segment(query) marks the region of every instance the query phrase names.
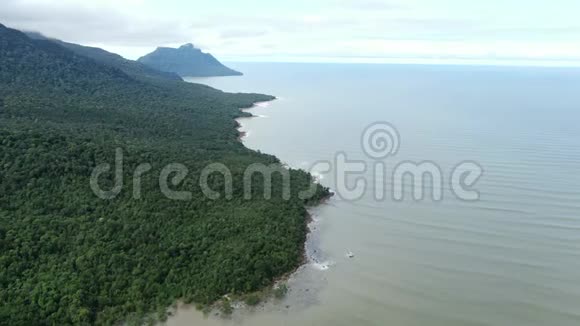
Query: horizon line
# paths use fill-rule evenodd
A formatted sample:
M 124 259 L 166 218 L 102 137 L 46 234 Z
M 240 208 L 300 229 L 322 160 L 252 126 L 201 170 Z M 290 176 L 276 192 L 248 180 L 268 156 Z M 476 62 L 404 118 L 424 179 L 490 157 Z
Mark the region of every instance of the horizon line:
M 432 58 L 381 58 L 359 57 L 281 57 L 277 58 L 269 57 L 237 57 L 221 56 L 220 60 L 226 63 L 294 63 L 317 64 L 375 64 L 379 65 L 383 64 L 406 65 L 443 65 L 466 66 L 490 66 L 513 67 L 533 67 L 556 68 L 580 68 L 580 61 L 572 61 L 548 59 L 542 60 L 520 59 L 468 59 L 462 58 L 458 59 Z

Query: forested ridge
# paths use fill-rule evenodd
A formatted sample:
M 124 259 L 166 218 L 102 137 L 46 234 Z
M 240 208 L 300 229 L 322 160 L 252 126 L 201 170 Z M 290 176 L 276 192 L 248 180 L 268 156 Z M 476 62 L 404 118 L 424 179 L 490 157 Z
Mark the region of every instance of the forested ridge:
M 156 70 L 136 61 L 126 59 L 117 54 L 109 52 L 99 48 L 85 46 L 77 44 L 66 42 L 56 39 L 49 38 L 37 32 L 27 32 L 26 35 L 32 39 L 52 41 L 78 54 L 92 59 L 102 64 L 112 66 L 120 70 L 137 79 L 142 78 L 157 78 L 175 80 L 183 80 L 177 74 Z
M 263 200 L 261 182 L 254 182 L 252 200 L 243 199 L 242 174 L 251 163 L 280 164 L 275 157 L 246 149 L 239 141 L 234 119 L 242 114 L 239 109 L 273 97 L 259 94 L 229 94 L 202 85 L 190 84 L 155 74 L 141 75 L 138 70 L 124 70 L 113 63 L 103 63 L 49 40 L 32 39 L 20 32 L 0 25 L 0 325 L 87 325 L 138 324 L 164 317 L 166 308 L 177 300 L 208 304 L 229 293 L 244 293 L 258 290 L 300 264 L 306 232 L 306 206 L 328 196 L 328 190 L 317 185 L 317 194 L 308 201 L 299 199 L 297 194 L 311 185 L 312 177 L 303 171 L 291 170 L 292 195 L 290 200 L 282 199 L 281 178 L 274 178 L 273 199 Z M 102 163 L 114 164 L 116 148 L 123 150 L 124 188 L 115 199 L 100 200 L 90 189 L 89 180 L 94 167 Z M 204 197 L 198 186 L 200 170 L 213 161 L 229 166 L 235 180 L 233 198 L 212 200 Z M 166 199 L 158 187 L 160 171 L 167 163 L 182 163 L 189 169 L 188 177 L 172 189 L 192 191 L 192 199 L 184 201 Z M 133 199 L 132 173 L 141 163 L 150 163 L 153 169 L 142 176 L 141 199 Z M 223 188 L 223 178 L 213 174 L 208 181 L 216 191 Z M 114 177 L 112 172 L 101 178 L 102 188 L 110 188 Z

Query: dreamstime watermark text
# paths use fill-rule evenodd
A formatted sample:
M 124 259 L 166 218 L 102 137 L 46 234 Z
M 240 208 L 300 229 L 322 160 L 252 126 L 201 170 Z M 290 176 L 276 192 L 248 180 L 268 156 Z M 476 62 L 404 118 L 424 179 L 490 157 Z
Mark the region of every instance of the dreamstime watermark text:
M 330 187 L 335 194 L 343 200 L 354 201 L 370 197 L 378 201 L 388 200 L 401 201 L 408 199 L 419 201 L 425 200 L 440 201 L 444 199 L 446 192 L 458 199 L 466 201 L 477 201 L 480 197 L 477 187 L 477 183 L 484 173 L 484 169 L 475 160 L 465 160 L 457 163 L 450 169 L 444 170 L 437 162 L 427 159 L 416 161 L 405 160 L 397 161 L 396 157 L 401 145 L 401 138 L 397 129 L 389 122 L 376 122 L 366 127 L 360 136 L 360 146 L 367 159 L 359 160 L 351 159 L 346 151 L 336 152 L 332 161 L 316 161 L 307 172 L 319 175 L 332 175 Z M 249 200 L 256 196 L 256 188 L 263 190 L 260 195 L 266 200 L 271 199 L 274 190 L 273 181 L 274 177 L 281 178 L 281 199 L 290 200 L 292 192 L 291 171 L 280 164 L 267 165 L 258 163 L 248 165 L 240 178 L 236 178 L 228 166 L 217 161 L 204 167 L 201 172 L 193 175 L 200 175 L 196 183 L 203 195 L 210 200 L 224 199 L 231 200 L 234 196 L 234 189 L 243 189 L 243 199 Z M 97 197 L 107 200 L 114 199 L 124 190 L 124 154 L 121 148 L 116 148 L 114 166 L 108 163 L 103 163 L 94 168 L 90 180 L 90 186 Z M 159 172 L 158 181 L 159 190 L 167 199 L 183 201 L 191 200 L 193 196 L 192 191 L 174 189 L 183 183 L 190 174 L 188 167 L 180 163 L 172 163 L 164 166 Z M 142 177 L 152 171 L 152 164 L 145 162 L 136 167 L 132 172 L 132 198 L 142 199 Z M 309 199 L 316 195 L 318 187 L 312 182 L 308 189 L 302 189 L 297 194 L 302 199 Z M 114 175 L 114 181 L 108 190 L 103 190 L 99 182 L 103 174 Z M 217 190 L 210 180 L 216 177 L 222 178 Z M 236 185 L 236 180 L 242 184 Z

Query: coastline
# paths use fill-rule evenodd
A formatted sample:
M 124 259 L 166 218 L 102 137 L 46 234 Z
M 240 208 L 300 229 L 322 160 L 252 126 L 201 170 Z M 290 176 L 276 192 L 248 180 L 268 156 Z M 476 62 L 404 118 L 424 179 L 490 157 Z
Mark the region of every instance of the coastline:
M 175 303 L 170 309 L 169 319 L 172 319 L 178 312 L 186 312 L 194 310 L 205 318 L 212 316 L 218 319 L 228 319 L 230 315 L 218 310 L 225 300 L 230 302 L 233 311 L 245 312 L 254 311 L 255 307 L 247 305 L 244 301 L 244 297 L 249 296 L 256 295 L 260 297 L 260 307 L 278 300 L 272 294 L 274 289 L 282 285 L 286 286 L 287 282 L 304 267 L 312 263 L 317 263 L 317 261 L 308 248 L 313 245 L 310 241 L 314 228 L 313 224 L 315 223 L 312 210 L 324 204 L 335 194 L 330 191 L 329 195 L 312 204 L 303 204 L 306 211 L 304 218 L 305 228 L 306 232 L 301 247 L 300 260 L 293 269 L 282 275 L 272 280 L 272 282 L 259 291 L 245 294 L 232 298 L 227 294 L 223 299 L 216 302 L 205 310 L 200 310 L 194 303 L 190 304 L 184 302 L 180 300 Z M 249 132 L 243 130 L 243 120 L 259 117 L 249 111 L 258 107 L 266 107 L 278 98 L 274 97 L 271 101 L 254 102 L 250 107 L 238 109 L 242 112 L 242 116 L 235 118 L 236 128 L 238 132 L 238 141 L 245 147 L 249 149 L 244 142 Z
M 313 230 L 314 219 L 312 215 L 312 209 L 325 204 L 335 195 L 332 191 L 328 195 L 312 205 L 305 205 L 306 212 L 305 219 L 306 235 L 303 243 L 302 244 L 302 252 L 301 254 L 302 258 L 296 267 L 287 273 L 277 278 L 272 282 L 271 286 L 275 286 L 280 283 L 286 282 L 303 267 L 311 263 L 318 263 L 316 259 L 311 255 L 309 253 L 307 249 L 309 244 L 310 236 L 312 234 Z M 244 143 L 244 138 L 248 136 L 248 131 L 242 131 L 243 126 L 242 121 L 249 119 L 257 118 L 258 116 L 252 113 L 251 110 L 260 107 L 267 107 L 274 101 L 279 100 L 275 96 L 273 100 L 267 101 L 255 102 L 250 108 L 240 108 L 240 111 L 247 115 L 236 118 L 237 129 L 239 134 L 238 139 L 247 149 L 247 147 Z
M 250 119 L 259 117 L 249 111 L 253 109 L 259 107 L 265 107 L 271 105 L 269 104 L 279 99 L 277 97 L 273 97 L 270 101 L 263 101 L 255 102 L 249 107 L 243 108 L 239 108 L 240 112 L 242 112 L 241 116 L 235 118 L 236 129 L 238 132 L 238 141 L 243 144 L 243 139 L 248 135 L 248 131 L 242 131 L 243 126 L 241 122 L 246 119 Z
M 305 239 L 302 245 L 301 260 L 294 269 L 283 275 L 277 278 L 272 282 L 271 286 L 274 286 L 280 283 L 288 281 L 289 279 L 303 267 L 311 263 L 317 262 L 315 258 L 309 254 L 307 249 L 309 242 L 309 236 L 313 231 L 314 220 L 312 214 L 312 209 L 325 204 L 335 195 L 332 191 L 327 196 L 321 199 L 313 205 L 305 205 L 306 212 L 305 221 L 306 232 Z M 247 149 L 247 147 L 244 143 L 244 138 L 248 136 L 248 131 L 243 131 L 242 128 L 244 127 L 241 121 L 248 119 L 258 118 L 258 116 L 249 111 L 259 107 L 267 107 L 274 101 L 279 100 L 275 96 L 273 100 L 267 101 L 256 102 L 251 106 L 247 108 L 240 108 L 240 111 L 244 113 L 246 116 L 239 117 L 235 119 L 238 132 L 239 134 L 238 139 Z

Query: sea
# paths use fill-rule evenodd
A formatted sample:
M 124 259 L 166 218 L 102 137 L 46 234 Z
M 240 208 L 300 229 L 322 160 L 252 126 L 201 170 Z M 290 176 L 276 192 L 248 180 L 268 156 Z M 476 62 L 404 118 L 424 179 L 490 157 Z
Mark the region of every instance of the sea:
M 246 147 L 276 156 L 291 167 L 308 170 L 337 194 L 327 202 L 312 209 L 313 220 L 307 245 L 308 262 L 287 280 L 290 291 L 284 300 L 267 302 L 256 308 L 237 307 L 231 317 L 205 316 L 191 307 L 180 307 L 168 321 L 167 325 L 253 325 L 318 325 L 467 326 L 502 325 L 511 326 L 580 325 L 580 69 L 564 68 L 426 65 L 267 63 L 234 63 L 229 66 L 245 73 L 241 77 L 187 78 L 189 82 L 202 83 L 229 92 L 253 92 L 275 95 L 277 100 L 252 107 L 253 118 L 240 120 Z

